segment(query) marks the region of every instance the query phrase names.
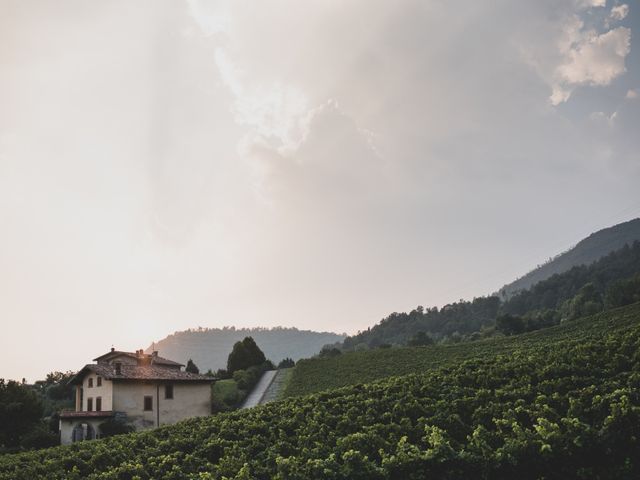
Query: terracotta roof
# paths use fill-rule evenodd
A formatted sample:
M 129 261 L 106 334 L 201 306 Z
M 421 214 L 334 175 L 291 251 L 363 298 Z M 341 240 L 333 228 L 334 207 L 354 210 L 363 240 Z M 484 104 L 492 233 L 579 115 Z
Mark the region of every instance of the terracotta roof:
M 59 415 L 61 419 L 62 418 L 101 418 L 114 416 L 114 411 L 81 411 L 79 412 L 67 410 L 65 411 L 61 411 Z
M 93 359 L 93 361 L 106 361 L 111 358 L 123 355 L 139 360 L 141 357 L 134 352 L 118 351 L 114 350 Z M 152 360 L 154 364 L 159 364 L 171 366 L 184 366 L 184 364 L 156 355 L 147 354 L 143 354 L 146 360 Z
M 162 381 L 189 382 L 213 382 L 217 379 L 208 376 L 182 371 L 178 369 L 152 365 L 148 366 L 138 366 L 122 364 L 120 376 L 116 374 L 114 365 L 104 363 L 85 365 L 75 376 L 70 379 L 69 383 L 80 383 L 86 372 L 91 371 L 106 379 L 116 381 L 147 380 Z

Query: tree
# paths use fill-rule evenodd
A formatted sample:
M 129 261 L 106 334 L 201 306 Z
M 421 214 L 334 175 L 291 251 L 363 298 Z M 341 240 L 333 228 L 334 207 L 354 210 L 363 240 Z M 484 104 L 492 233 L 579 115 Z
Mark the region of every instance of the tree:
M 295 366 L 295 362 L 292 358 L 287 357 L 280 362 L 277 367 L 278 369 L 291 368 Z
M 264 354 L 256 344 L 252 337 L 246 337 L 242 340 L 235 343 L 231 352 L 228 357 L 227 366 L 227 371 L 231 374 L 237 370 L 245 370 L 252 366 L 257 366 L 266 362 L 266 358 Z
M 11 380 L 6 382 L 4 379 L 0 379 L 0 449 L 13 449 L 19 446 L 22 438 L 36 426 L 40 421 L 43 410 L 42 404 L 36 393 L 28 386 Z
M 199 369 L 193 361 L 192 359 L 189 359 L 186 366 L 185 371 L 191 373 L 195 374 L 199 374 Z
M 342 352 L 337 348 L 328 346 L 324 346 L 319 353 L 320 358 L 321 357 L 334 357 L 340 355 L 341 355 Z
M 504 314 L 496 317 L 496 329 L 505 334 L 506 335 L 512 335 L 522 333 L 525 331 L 525 321 L 521 317 L 513 315 L 508 314 Z
M 572 299 L 565 301 L 561 307 L 562 320 L 571 320 L 585 316 L 589 316 L 602 311 L 602 299 L 594 283 L 590 282 L 585 284 Z
M 637 274 L 633 277 L 615 282 L 607 289 L 605 300 L 605 304 L 607 308 L 613 308 L 626 305 L 640 301 L 640 274 Z
M 428 334 L 423 331 L 419 331 L 411 337 L 407 343 L 408 346 L 425 346 L 432 345 L 434 342 L 432 338 Z

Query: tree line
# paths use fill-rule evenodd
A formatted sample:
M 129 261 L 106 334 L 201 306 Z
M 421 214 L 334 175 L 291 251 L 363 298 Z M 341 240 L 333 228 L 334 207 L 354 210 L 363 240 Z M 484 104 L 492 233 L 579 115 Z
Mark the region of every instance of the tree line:
M 453 343 L 465 340 L 474 340 L 500 334 L 510 334 L 534 330 L 620 306 L 640 301 L 640 242 L 635 241 L 589 265 L 576 266 L 564 273 L 556 274 L 505 300 L 493 295 L 475 298 L 470 301 L 461 300 L 440 308 L 419 306 L 410 312 L 392 313 L 374 326 L 347 338 L 343 342 L 330 347 L 346 351 L 395 345 L 415 345 L 420 343 L 427 345 L 434 342 Z

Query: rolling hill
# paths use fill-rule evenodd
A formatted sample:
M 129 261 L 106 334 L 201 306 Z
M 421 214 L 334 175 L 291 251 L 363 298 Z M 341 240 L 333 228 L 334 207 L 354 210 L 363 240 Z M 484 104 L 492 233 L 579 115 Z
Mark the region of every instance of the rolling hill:
M 426 308 L 419 307 L 408 313 L 393 313 L 368 329 L 343 340 L 343 350 L 351 350 L 361 347 L 376 347 L 386 344 L 404 345 L 413 336 L 420 332 L 425 332 L 434 340 L 457 341 L 495 334 L 496 318 L 505 315 L 514 315 L 522 317 L 520 332 L 547 327 L 560 322 L 634 302 L 634 295 L 640 295 L 640 241 L 635 240 L 587 265 L 577 265 L 562 273 L 557 273 L 525 290 L 520 291 L 505 301 L 496 296 L 478 297 L 469 302 L 464 300 L 439 308 Z M 624 290 L 632 290 L 631 295 L 621 294 Z
M 537 283 L 547 279 L 556 274 L 565 272 L 576 266 L 590 264 L 612 252 L 621 248 L 626 244 L 631 244 L 635 241 L 640 239 L 640 217 L 599 231 L 590 235 L 576 244 L 573 248 L 561 254 L 516 280 L 504 286 L 499 290 L 498 295 L 503 298 L 508 299 L 518 292 L 528 289 Z
M 296 367 L 288 399 L 247 410 L 190 420 L 154 430 L 26 453 L 0 456 L 0 479 L 118 479 L 122 478 L 223 479 L 420 479 L 429 478 L 452 479 L 631 479 L 640 475 L 640 303 L 547 329 L 509 338 L 493 339 L 453 348 L 443 346 L 358 352 L 331 359 L 308 360 Z
M 214 371 L 220 368 L 226 368 L 227 358 L 232 349 L 234 343 L 248 336 L 252 336 L 268 359 L 276 363 L 287 357 L 297 360 L 315 355 L 324 345 L 342 341 L 346 336 L 328 332 L 318 332 L 280 327 L 269 329 L 264 328 L 238 329 L 231 327 L 180 331 L 168 336 L 149 347 L 147 351 L 154 349 L 164 356 L 186 364 L 188 359 L 192 359 L 202 372 L 210 369 Z

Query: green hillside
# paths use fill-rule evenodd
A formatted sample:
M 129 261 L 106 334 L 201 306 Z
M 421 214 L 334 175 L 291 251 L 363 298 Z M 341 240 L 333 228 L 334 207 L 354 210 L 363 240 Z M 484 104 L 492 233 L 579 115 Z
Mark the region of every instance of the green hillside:
M 558 344 L 588 342 L 593 335 L 606 332 L 610 328 L 620 328 L 624 322 L 640 322 L 640 305 L 636 304 L 633 308 L 624 308 L 552 327 L 515 336 L 490 338 L 485 340 L 446 345 L 436 345 L 424 347 L 384 348 L 354 352 L 347 352 L 335 357 L 306 359 L 298 362 L 285 391 L 285 396 L 298 396 L 359 383 L 371 382 L 382 378 L 424 372 L 439 368 L 448 368 L 465 361 L 484 360 L 526 350 L 539 352 L 554 349 Z
M 588 265 L 612 252 L 621 248 L 626 244 L 631 244 L 635 241 L 640 240 L 640 217 L 593 233 L 562 254 L 558 255 L 549 261 L 516 280 L 502 287 L 499 293 L 501 297 L 508 298 L 520 291 L 526 290 L 539 282 L 547 279 L 554 275 L 565 272 L 576 266 Z
M 291 382 L 290 395 L 351 383 L 345 387 L 288 399 L 247 410 L 188 421 L 150 431 L 21 454 L 0 456 L 0 479 L 163 479 L 422 479 L 427 478 L 450 479 L 631 479 L 640 477 L 640 304 L 636 304 L 534 333 L 459 346 L 382 350 L 302 363 Z M 390 374 L 406 374 L 360 384 Z M 314 382 L 299 383 L 302 373 Z
M 343 350 L 352 350 L 361 347 L 376 347 L 386 344 L 404 345 L 422 331 L 437 341 L 456 341 L 481 338 L 495 334 L 496 319 L 505 315 L 518 316 L 518 327 L 506 333 L 519 333 L 548 327 L 566 320 L 577 318 L 638 301 L 640 297 L 640 241 L 634 241 L 588 265 L 575 266 L 569 270 L 546 279 L 504 301 L 495 296 L 475 298 L 471 301 L 461 300 L 438 309 L 437 307 L 427 308 L 419 307 L 407 313 L 393 313 L 374 326 L 345 339 L 342 345 Z

